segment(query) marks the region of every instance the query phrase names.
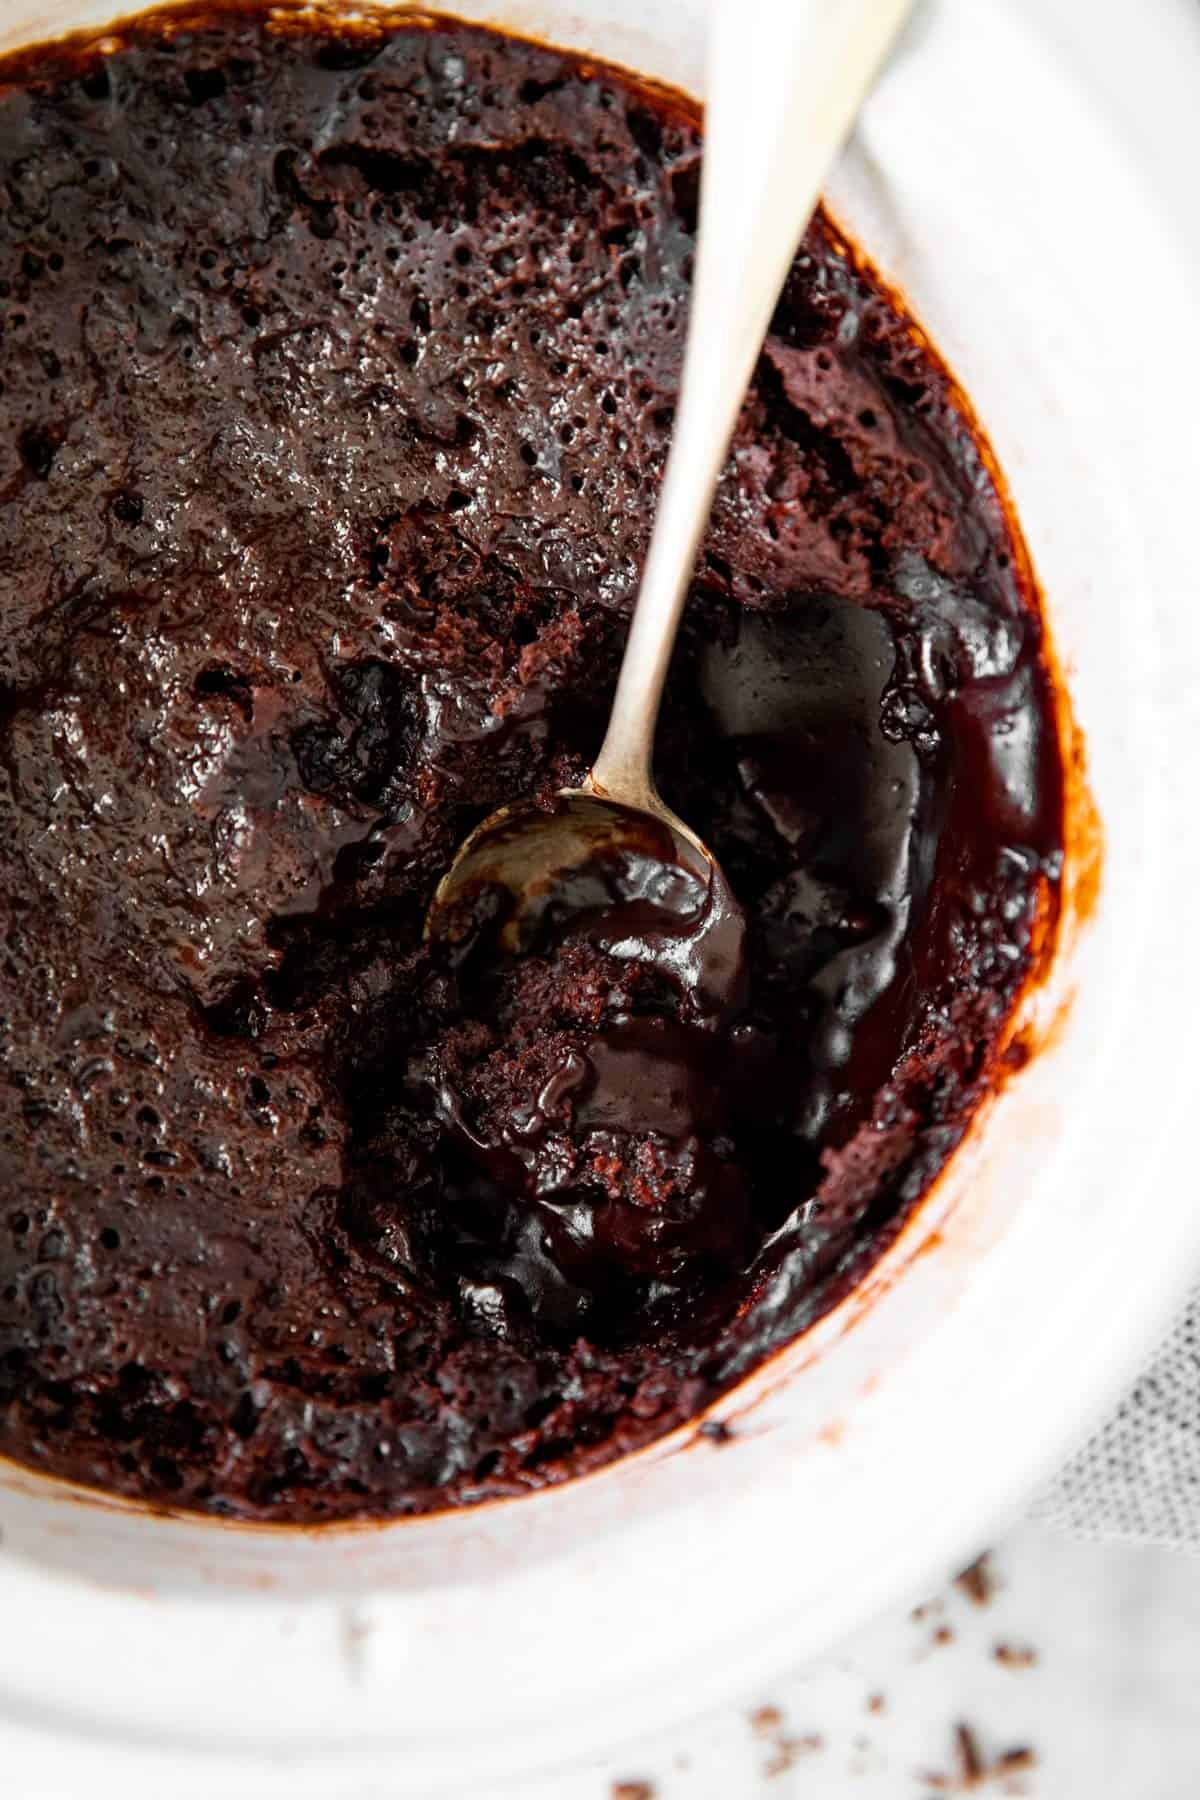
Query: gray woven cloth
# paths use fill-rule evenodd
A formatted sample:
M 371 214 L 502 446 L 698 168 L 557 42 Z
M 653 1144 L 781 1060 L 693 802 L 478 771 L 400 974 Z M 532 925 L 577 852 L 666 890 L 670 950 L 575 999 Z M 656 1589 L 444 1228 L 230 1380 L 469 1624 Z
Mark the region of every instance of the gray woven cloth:
M 1200 1294 L 1198 1290 L 1155 1356 L 1107 1423 L 1092 1437 L 1036 1499 L 1031 1516 L 1088 1537 L 1200 1549 Z

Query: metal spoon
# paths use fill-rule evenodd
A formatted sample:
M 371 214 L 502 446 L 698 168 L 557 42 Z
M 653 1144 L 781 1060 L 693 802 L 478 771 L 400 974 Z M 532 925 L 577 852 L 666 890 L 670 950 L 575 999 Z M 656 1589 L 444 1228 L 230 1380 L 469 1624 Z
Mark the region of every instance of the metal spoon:
M 464 935 L 470 897 L 486 887 L 508 889 L 515 905 L 499 936 L 506 949 L 519 949 L 528 919 L 540 915 L 557 884 L 652 820 L 669 832 L 668 856 L 710 888 L 713 918 L 725 922 L 713 938 L 728 947 L 728 889 L 712 855 L 690 827 L 663 803 L 652 777 L 652 752 L 660 701 L 694 561 L 751 372 L 796 247 L 813 212 L 825 176 L 913 0 L 710 0 L 705 147 L 691 316 L 674 435 L 643 576 L 603 745 L 581 788 L 563 791 L 553 812 L 518 803 L 497 809 L 467 837 L 432 899 L 425 934 L 452 939 Z

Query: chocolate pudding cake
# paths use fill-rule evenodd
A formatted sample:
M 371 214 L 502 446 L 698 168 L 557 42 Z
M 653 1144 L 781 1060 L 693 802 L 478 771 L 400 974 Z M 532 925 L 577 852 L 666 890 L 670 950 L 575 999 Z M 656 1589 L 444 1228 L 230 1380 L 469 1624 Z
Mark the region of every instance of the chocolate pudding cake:
M 488 902 L 461 941 L 424 941 L 428 901 L 464 835 L 497 805 L 577 785 L 599 747 L 671 432 L 692 269 L 703 131 L 691 103 L 600 63 L 446 20 L 407 16 L 351 26 L 310 12 L 213 6 L 161 13 L 0 63 L 0 1454 L 49 1473 L 168 1506 L 293 1523 L 422 1512 L 540 1488 L 617 1457 L 687 1421 L 846 1293 L 936 1178 L 1005 1065 L 1015 1004 L 1054 936 L 1062 858 L 1063 784 L 1055 699 L 1029 567 L 969 408 L 901 304 L 823 213 L 800 246 L 753 379 L 695 571 L 655 761 L 663 796 L 715 851 L 741 913 L 737 971 L 702 997 L 680 957 L 606 916 L 615 908 L 699 903 L 653 836 L 632 848 L 582 921 L 547 912 L 514 956 L 496 954 Z

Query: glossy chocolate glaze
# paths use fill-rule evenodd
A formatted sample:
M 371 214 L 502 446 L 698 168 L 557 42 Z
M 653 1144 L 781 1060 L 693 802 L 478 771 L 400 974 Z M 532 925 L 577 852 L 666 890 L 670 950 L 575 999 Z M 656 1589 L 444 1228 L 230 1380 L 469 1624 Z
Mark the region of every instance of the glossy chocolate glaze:
M 527 1312 L 555 1331 L 585 1331 L 693 1287 L 706 1261 L 715 1275 L 740 1263 L 754 1240 L 747 1195 L 728 1132 L 747 1106 L 742 1084 L 760 1059 L 751 1046 L 745 917 L 722 872 L 662 821 L 620 806 L 559 797 L 542 812 L 521 808 L 496 834 L 437 927 L 452 975 L 453 1021 L 447 1034 L 440 1028 L 404 1065 L 404 1088 L 418 1102 L 427 1093 L 448 1136 L 438 1150 L 444 1177 L 442 1200 L 456 1220 L 472 1278 L 488 1284 L 488 1313 L 509 1335 Z M 514 834 L 524 849 L 537 825 L 545 864 L 528 884 L 505 877 L 505 841 Z M 472 1051 L 485 1044 L 503 1051 L 499 1083 L 459 1048 L 465 1029 Z M 552 828 L 563 815 L 573 816 L 572 832 L 560 838 Z M 530 1045 L 515 1066 L 508 1059 L 521 1039 Z M 529 969 L 537 970 L 538 995 L 528 995 Z
M 115 44 L 35 51 L 0 66 L 0 913 L 0 1453 L 121 1492 L 238 1516 L 306 1520 L 423 1510 L 536 1487 L 607 1460 L 685 1420 L 844 1292 L 942 1167 L 998 1071 L 1006 1023 L 1055 915 L 1062 837 L 1061 766 L 1037 608 L 985 455 L 941 365 L 879 282 L 820 217 L 798 255 L 746 404 L 697 571 L 659 738 L 662 792 L 716 852 L 745 915 L 744 970 L 727 1004 L 702 1006 L 661 945 L 696 915 L 661 843 L 635 847 L 594 906 L 548 921 L 519 958 L 487 956 L 488 907 L 458 948 L 421 943 L 427 900 L 465 831 L 500 803 L 577 784 L 598 746 L 671 425 L 691 264 L 700 136 L 690 108 L 607 68 L 468 28 L 427 24 L 342 31 L 275 12 L 147 19 Z

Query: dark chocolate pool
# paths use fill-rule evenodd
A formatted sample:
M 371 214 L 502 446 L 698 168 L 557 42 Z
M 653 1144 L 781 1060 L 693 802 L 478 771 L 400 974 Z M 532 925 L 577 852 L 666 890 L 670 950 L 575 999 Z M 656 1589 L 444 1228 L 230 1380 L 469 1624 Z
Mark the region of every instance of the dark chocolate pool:
M 1064 812 L 1055 705 L 1027 563 L 964 403 L 912 321 L 825 217 L 806 236 L 757 369 L 697 569 L 659 737 L 663 796 L 715 849 L 746 915 L 745 966 L 731 1002 L 696 1017 L 679 982 L 602 931 L 542 932 L 517 959 L 422 947 L 424 908 L 458 841 L 496 804 L 578 782 L 598 746 L 672 424 L 694 235 L 701 134 L 688 105 L 601 65 L 443 21 L 361 28 L 212 8 L 145 18 L 104 41 L 26 52 L 0 68 L 0 1454 L 111 1490 L 238 1517 L 304 1521 L 422 1511 L 532 1489 L 612 1459 L 686 1420 L 845 1293 L 940 1171 L 1001 1068 L 1010 1016 L 1055 922 Z

